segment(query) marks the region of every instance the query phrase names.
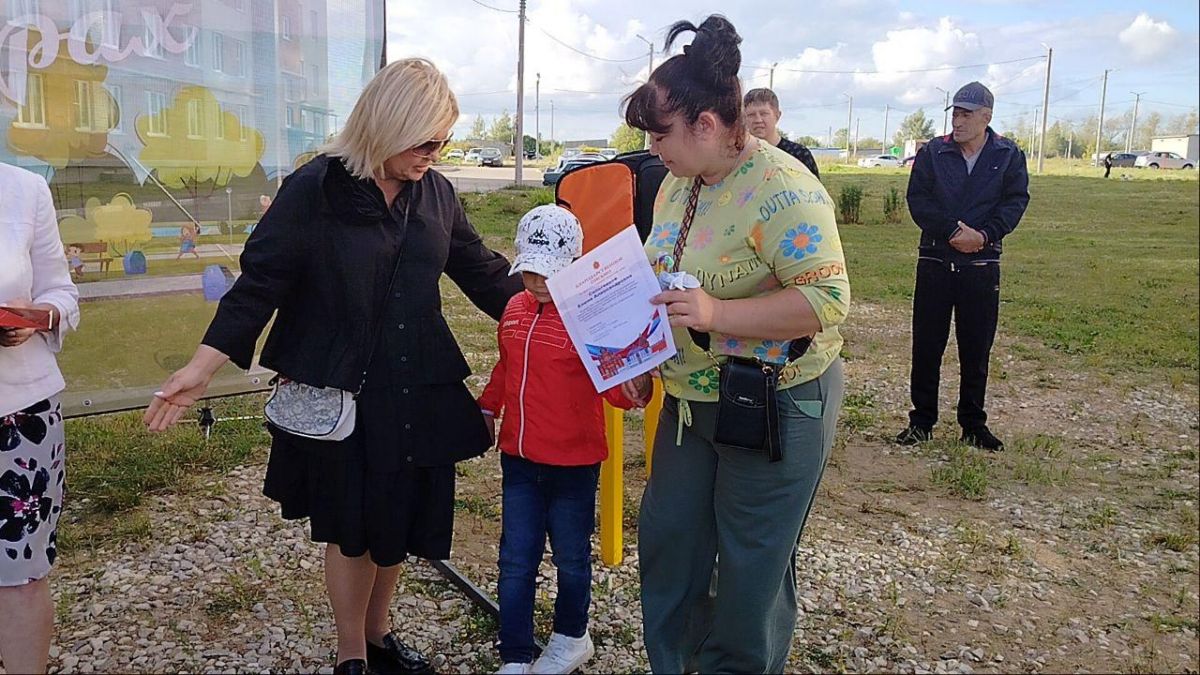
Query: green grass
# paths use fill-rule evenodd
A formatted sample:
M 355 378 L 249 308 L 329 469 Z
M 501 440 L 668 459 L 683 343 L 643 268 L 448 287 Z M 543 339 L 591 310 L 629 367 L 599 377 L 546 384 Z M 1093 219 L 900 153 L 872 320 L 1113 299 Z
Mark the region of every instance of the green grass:
M 1087 365 L 1106 372 L 1163 374 L 1172 381 L 1196 382 L 1200 359 L 1200 236 L 1200 200 L 1195 181 L 1117 181 L 1059 176 L 1033 177 L 1031 181 L 1031 204 L 1023 222 L 1005 242 L 1001 319 L 1002 330 L 1013 336 L 1034 338 L 1057 351 L 1081 357 Z M 918 231 L 906 213 L 902 225 L 883 225 L 882 200 L 890 187 L 905 190 L 907 177 L 903 172 L 870 173 L 845 171 L 824 178 L 829 192 L 836 195 L 845 184 L 863 187 L 862 224 L 840 224 L 855 299 L 900 306 L 911 305 Z
M 965 499 L 977 501 L 985 497 L 988 489 L 990 469 L 987 460 L 976 451 L 964 445 L 953 445 L 946 450 L 947 460 L 931 468 L 931 478 L 933 483 L 947 489 L 950 493 Z

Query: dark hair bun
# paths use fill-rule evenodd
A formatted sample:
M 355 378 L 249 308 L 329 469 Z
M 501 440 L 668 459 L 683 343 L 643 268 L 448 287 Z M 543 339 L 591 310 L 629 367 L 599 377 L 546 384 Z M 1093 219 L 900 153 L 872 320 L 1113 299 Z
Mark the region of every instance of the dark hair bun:
M 741 57 L 739 46 L 742 41 L 735 28 L 724 16 L 714 14 L 705 19 L 699 27 L 687 21 L 679 21 L 672 25 L 668 32 L 665 47 L 669 49 L 674 40 L 686 30 L 697 33 L 692 43 L 684 48 L 689 71 L 700 79 L 712 82 L 721 82 L 730 78 L 736 78 L 741 65 Z

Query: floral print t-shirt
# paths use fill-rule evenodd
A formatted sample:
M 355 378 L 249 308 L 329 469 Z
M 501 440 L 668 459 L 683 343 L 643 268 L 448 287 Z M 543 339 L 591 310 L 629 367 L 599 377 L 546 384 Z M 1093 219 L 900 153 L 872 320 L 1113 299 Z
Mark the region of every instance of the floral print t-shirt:
M 803 295 L 814 310 L 822 326 L 804 356 L 787 363 L 780 373 L 780 390 L 818 378 L 839 355 L 843 342 L 838 326 L 846 318 L 850 300 L 850 288 L 834 212 L 834 203 L 820 182 L 795 158 L 763 142 L 757 150 L 738 168 L 718 184 L 702 188 L 679 268 L 696 276 L 709 294 L 720 299 L 741 299 L 769 295 L 786 288 Z M 719 374 L 713 358 L 693 342 L 687 329 L 677 327 L 673 334 L 679 353 L 660 368 L 666 393 L 689 401 L 717 401 Z M 669 262 L 680 230 L 693 179 L 668 176 L 661 185 L 655 201 L 653 228 L 645 246 L 651 264 Z M 787 360 L 789 343 L 712 333 L 709 351 L 718 357 L 736 355 L 782 364 Z

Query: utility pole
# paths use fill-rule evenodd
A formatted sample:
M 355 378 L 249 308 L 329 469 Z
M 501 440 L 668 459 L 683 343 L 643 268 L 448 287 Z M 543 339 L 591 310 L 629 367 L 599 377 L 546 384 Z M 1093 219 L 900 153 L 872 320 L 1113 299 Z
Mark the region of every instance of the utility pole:
M 944 137 L 948 132 L 949 107 L 950 103 L 950 92 L 939 87 L 934 88 L 943 93 L 945 97 L 944 108 L 944 114 L 942 134 Z
M 770 69 L 769 82 L 769 87 L 773 92 L 774 86 L 774 72 L 779 63 L 776 62 L 772 64 Z
M 853 156 L 856 157 L 858 149 L 858 142 L 860 135 L 860 129 L 861 119 L 857 117 L 855 121 L 855 126 L 853 146 Z
M 1093 165 L 1099 166 L 1102 149 L 1101 142 L 1103 130 L 1106 96 L 1107 81 L 1110 70 L 1106 69 L 1103 73 L 1101 98 L 1096 139 L 1096 150 Z
M 1035 108 L 1033 118 L 1033 122 L 1031 125 L 1028 148 L 1029 148 L 1028 152 L 1032 153 L 1036 139 L 1037 125 L 1037 119 L 1039 115 L 1039 108 Z
M 1070 133 L 1067 152 L 1067 158 L 1068 160 L 1072 159 L 1073 151 L 1072 153 L 1073 147 L 1074 133 L 1073 128 Z
M 550 141 L 552 145 L 552 150 L 555 142 L 554 121 L 554 102 L 552 98 L 549 102 L 550 104 Z
M 887 154 L 887 137 L 890 107 L 890 105 L 885 105 L 884 125 L 883 130 L 883 136 L 881 142 L 881 154 Z
M 828 147 L 834 147 L 834 138 L 832 126 L 830 124 L 829 128 L 828 133 L 827 139 L 828 137 Z
M 652 41 L 645 38 L 639 34 L 636 34 L 635 37 L 647 44 L 649 50 L 647 79 L 648 83 L 653 72 L 654 53 L 655 49 Z M 643 132 L 644 142 L 643 149 L 649 149 L 650 145 L 650 137 L 649 133 Z
M 535 96 L 535 158 L 540 157 L 540 144 L 541 140 L 540 131 L 540 72 L 536 73 Z M 523 138 L 522 145 L 523 147 Z
M 517 107 L 514 145 L 515 165 L 515 183 L 520 186 L 523 176 L 523 122 L 524 102 L 523 102 L 525 35 L 526 8 L 527 0 L 520 0 L 519 7 L 519 45 L 517 75 Z
M 843 93 L 848 99 L 848 112 L 846 132 L 846 147 L 847 159 L 850 159 L 851 141 L 851 127 L 853 120 L 853 98 L 851 95 Z
M 1041 135 L 1038 147 L 1038 152 L 1037 173 L 1041 174 L 1043 170 L 1044 160 L 1044 148 L 1047 125 L 1050 87 L 1051 68 L 1053 49 L 1047 46 L 1047 56 L 1041 126 Z
M 1126 144 L 1126 152 L 1133 152 L 1136 138 L 1136 125 L 1138 116 L 1141 96 L 1146 92 L 1129 92 L 1135 95 L 1135 104 L 1129 132 Z

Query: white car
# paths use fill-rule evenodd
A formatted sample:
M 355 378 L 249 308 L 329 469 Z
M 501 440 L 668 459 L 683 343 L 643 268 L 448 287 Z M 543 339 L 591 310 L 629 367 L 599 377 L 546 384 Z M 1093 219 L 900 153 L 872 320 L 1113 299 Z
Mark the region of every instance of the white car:
M 1196 166 L 1196 162 L 1185 158 L 1173 152 L 1157 151 L 1154 151 L 1138 156 L 1133 165 L 1138 168 L 1191 169 Z
M 464 150 L 458 149 L 451 149 L 446 155 L 446 159 L 451 160 L 463 160 L 465 156 Z
M 611 159 L 615 157 L 619 154 L 619 150 L 615 148 L 608 147 L 600 150 L 599 154 L 607 159 Z
M 480 158 L 480 154 L 485 148 L 471 148 L 466 154 L 464 158 L 464 162 L 470 163 L 471 162 L 479 162 Z
M 864 157 L 858 161 L 858 166 L 865 168 L 875 168 L 884 167 L 899 168 L 903 166 L 902 159 L 889 155 L 875 155 L 877 156 Z

